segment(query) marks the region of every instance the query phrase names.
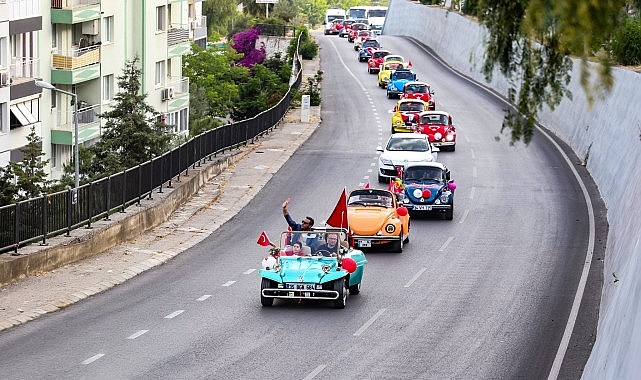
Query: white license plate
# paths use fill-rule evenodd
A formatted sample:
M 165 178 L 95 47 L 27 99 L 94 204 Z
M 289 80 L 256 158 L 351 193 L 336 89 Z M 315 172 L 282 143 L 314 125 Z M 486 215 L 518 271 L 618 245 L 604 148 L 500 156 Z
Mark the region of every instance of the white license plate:
M 430 205 L 414 205 L 414 210 L 429 211 L 433 210 L 432 209 L 432 206 Z
M 371 241 L 369 240 L 358 240 L 357 243 L 358 247 L 363 248 L 371 247 Z

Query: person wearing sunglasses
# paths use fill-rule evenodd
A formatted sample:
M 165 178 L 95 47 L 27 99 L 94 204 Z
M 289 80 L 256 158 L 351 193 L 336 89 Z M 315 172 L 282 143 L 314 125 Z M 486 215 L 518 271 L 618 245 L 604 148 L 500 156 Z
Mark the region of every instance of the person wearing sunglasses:
M 283 202 L 282 207 L 282 211 L 285 218 L 292 231 L 311 231 L 314 224 L 314 219 L 309 216 L 304 217 L 300 224 L 294 221 L 294 220 L 289 214 L 287 207 L 289 203 L 290 199 L 288 198 Z M 292 234 L 292 241 L 289 243 L 292 244 L 300 238 L 304 239 L 303 243 L 311 248 L 313 254 L 314 253 L 318 244 L 318 238 L 317 234 L 313 233 L 306 233 L 304 234 Z

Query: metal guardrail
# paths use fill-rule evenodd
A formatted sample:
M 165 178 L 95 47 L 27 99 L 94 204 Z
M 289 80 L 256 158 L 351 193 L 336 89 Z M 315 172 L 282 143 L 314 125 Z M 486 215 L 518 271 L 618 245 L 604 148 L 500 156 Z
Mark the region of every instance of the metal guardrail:
M 282 119 L 290 107 L 292 88 L 298 88 L 302 80 L 302 64 L 297 54 L 295 61 L 297 78 L 288 91 L 278 104 L 252 118 L 221 126 L 193 138 L 163 155 L 120 173 L 80 186 L 77 195 L 77 204 L 72 204 L 72 189 L 0 207 L 0 254 L 12 251 L 17 254 L 18 248 L 37 241 L 45 245 L 48 238 L 65 233 L 69 236 L 72 230 L 84 226 L 90 228 L 92 223 L 103 218 L 108 220 L 110 215 L 117 212 L 124 212 L 130 205 L 139 204 L 144 198 L 151 198 L 154 191 L 161 192 L 167 187 L 172 187 L 172 181 L 180 181 L 181 175 L 187 175 L 190 168 L 194 169 L 210 161 L 218 154 L 245 145 L 275 127 Z

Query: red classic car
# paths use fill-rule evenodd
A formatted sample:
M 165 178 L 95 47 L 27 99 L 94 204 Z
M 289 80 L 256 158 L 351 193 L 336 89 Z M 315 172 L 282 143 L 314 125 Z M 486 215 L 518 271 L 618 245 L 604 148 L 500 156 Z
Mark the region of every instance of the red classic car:
M 428 106 L 428 110 L 435 110 L 434 92 L 431 88 L 429 84 L 422 82 L 407 82 L 404 87 L 403 92 L 400 96 L 401 99 L 420 99 L 424 101 Z
M 432 145 L 438 147 L 442 150 L 446 150 L 455 151 L 456 141 L 456 129 L 452 121 L 452 117 L 449 113 L 442 111 L 425 111 L 418 114 L 418 125 L 415 132 L 419 133 L 426 134 Z
M 347 19 L 342 21 L 342 28 L 339 32 L 339 37 L 347 37 L 349 36 L 349 32 L 351 28 L 351 25 L 356 22 L 354 19 Z
M 343 27 L 343 20 L 341 19 L 335 19 L 337 20 L 333 20 L 329 28 L 329 34 L 331 34 L 336 35 L 334 34 L 339 34 L 341 30 Z
M 373 52 L 371 57 L 368 60 L 368 74 L 374 74 L 378 73 L 383 62 L 384 57 L 392 53 L 387 50 L 378 50 Z
M 354 42 L 357 36 L 358 31 L 363 30 L 368 30 L 368 25 L 363 23 L 353 23 L 350 28 L 349 34 L 347 40 L 348 38 L 348 42 Z

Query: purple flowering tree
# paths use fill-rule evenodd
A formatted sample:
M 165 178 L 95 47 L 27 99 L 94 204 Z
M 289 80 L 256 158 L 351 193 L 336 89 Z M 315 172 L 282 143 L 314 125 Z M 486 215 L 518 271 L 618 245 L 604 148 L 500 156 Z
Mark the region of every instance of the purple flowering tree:
M 238 52 L 243 54 L 243 58 L 236 62 L 244 67 L 251 68 L 253 65 L 263 63 L 266 57 L 266 52 L 264 43 L 261 43 L 260 48 L 256 49 L 256 43 L 259 37 L 259 31 L 258 27 L 254 27 L 251 29 L 245 30 L 237 33 L 232 36 L 232 48 Z

